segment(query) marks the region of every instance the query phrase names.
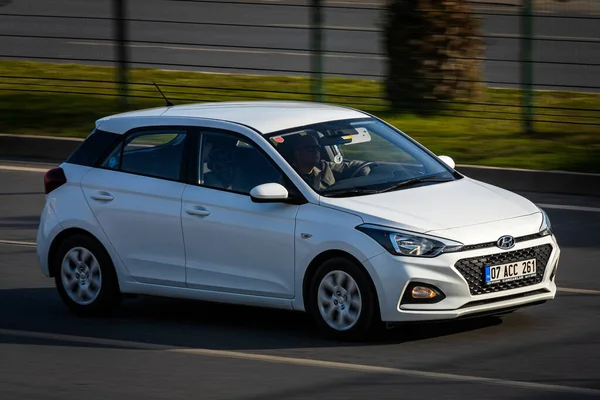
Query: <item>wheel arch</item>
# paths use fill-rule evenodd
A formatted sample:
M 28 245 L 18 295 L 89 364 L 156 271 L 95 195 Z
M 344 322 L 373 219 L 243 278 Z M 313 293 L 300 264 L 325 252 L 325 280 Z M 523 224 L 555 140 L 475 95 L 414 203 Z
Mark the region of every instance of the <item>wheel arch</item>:
M 365 266 L 353 255 L 345 251 L 337 249 L 330 249 L 332 250 L 327 250 L 315 256 L 309 264 L 303 276 L 302 289 L 302 303 L 305 310 L 307 311 L 310 286 L 310 282 L 320 265 L 321 265 L 326 261 L 336 257 L 344 258 L 354 264 L 358 268 L 364 272 L 367 277 L 374 294 L 374 299 L 376 303 L 376 308 L 379 309 L 379 295 L 373 278 Z
M 54 265 L 54 261 L 60 247 L 63 242 L 70 237 L 77 235 L 84 235 L 95 241 L 106 250 L 106 248 L 102 242 L 94 235 L 90 232 L 84 229 L 75 227 L 71 227 L 64 230 L 57 234 L 53 240 L 49 248 L 48 255 L 48 271 L 51 278 L 55 277 L 55 273 L 56 265 Z

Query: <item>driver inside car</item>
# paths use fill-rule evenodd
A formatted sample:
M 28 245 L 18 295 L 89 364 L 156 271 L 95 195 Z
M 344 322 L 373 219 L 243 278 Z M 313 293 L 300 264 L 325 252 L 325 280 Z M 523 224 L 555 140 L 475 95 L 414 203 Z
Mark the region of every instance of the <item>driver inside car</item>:
M 359 166 L 363 164 L 361 161 L 346 161 L 339 163 L 326 161 L 321 159 L 319 142 L 313 135 L 306 135 L 302 136 L 298 135 L 297 142 L 294 148 L 293 155 L 292 165 L 299 174 L 310 186 L 316 190 L 321 190 L 326 189 L 335 184 L 337 180 L 348 178 L 355 172 Z M 370 174 L 370 167 L 366 167 L 356 176 L 362 176 Z
M 204 175 L 204 185 L 211 187 L 237 191 L 240 185 L 239 179 L 240 177 L 240 172 L 235 160 L 235 142 L 224 141 L 215 143 L 207 141 L 205 145 L 207 148 L 206 152 L 208 156 L 207 167 L 211 170 Z

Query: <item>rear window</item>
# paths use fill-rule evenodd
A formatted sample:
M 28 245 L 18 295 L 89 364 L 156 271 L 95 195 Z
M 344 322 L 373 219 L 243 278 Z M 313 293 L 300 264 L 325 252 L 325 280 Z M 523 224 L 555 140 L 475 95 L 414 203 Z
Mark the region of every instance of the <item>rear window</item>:
M 70 156 L 66 161 L 68 163 L 86 166 L 94 166 L 104 158 L 122 136 L 121 135 L 95 129 Z

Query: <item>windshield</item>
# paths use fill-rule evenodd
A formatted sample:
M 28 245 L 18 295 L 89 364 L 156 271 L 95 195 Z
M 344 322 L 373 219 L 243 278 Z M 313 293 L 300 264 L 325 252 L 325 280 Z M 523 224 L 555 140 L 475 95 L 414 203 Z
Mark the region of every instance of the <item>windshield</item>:
M 268 140 L 308 184 L 319 194 L 325 196 L 345 196 L 377 193 L 456 179 L 450 168 L 435 159 L 405 136 L 378 120 L 370 118 L 321 123 L 295 130 L 287 130 L 269 135 Z

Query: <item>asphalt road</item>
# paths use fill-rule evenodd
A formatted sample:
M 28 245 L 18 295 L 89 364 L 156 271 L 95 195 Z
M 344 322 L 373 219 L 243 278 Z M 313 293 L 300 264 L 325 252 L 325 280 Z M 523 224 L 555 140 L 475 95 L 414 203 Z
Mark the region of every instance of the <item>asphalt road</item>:
M 52 166 L 0 162 L 0 398 L 4 400 L 47 399 L 242 399 L 413 399 L 429 398 L 440 399 L 471 398 L 484 399 L 577 399 L 600 398 L 600 317 L 600 271 L 596 262 L 600 257 L 600 203 L 599 199 L 562 197 L 543 194 L 526 194 L 535 202 L 596 207 L 598 211 L 576 211 L 553 208 L 547 209 L 563 250 L 557 281 L 561 290 L 554 301 L 499 318 L 410 327 L 401 331 L 391 331 L 372 342 L 352 345 L 324 340 L 305 316 L 289 312 L 146 297 L 128 300 L 114 318 L 81 319 L 67 313 L 50 281 L 40 273 L 34 246 L 39 213 L 43 205 L 42 171 L 14 171 L 14 167 L 48 168 Z
M 130 0 L 129 18 L 154 22 L 131 22 L 129 38 L 139 42 L 130 44 L 131 59 L 135 65 L 169 69 L 258 74 L 298 75 L 310 70 L 309 12 L 307 7 L 290 6 L 286 1 L 256 0 L 256 5 L 163 0 Z M 110 20 L 30 17 L 33 16 L 89 16 L 101 18 L 111 16 L 110 1 L 72 0 L 22 0 L 4 3 L 0 14 L 20 14 L 25 16 L 0 16 L 0 34 L 5 35 L 0 42 L 0 58 L 46 57 L 49 62 L 58 57 L 93 64 L 97 60 L 115 60 L 116 49 L 109 39 L 114 36 Z M 540 40 L 534 43 L 535 83 L 538 89 L 565 89 L 583 91 L 600 91 L 600 13 L 573 14 L 580 19 L 565 19 L 565 13 L 547 11 L 534 20 L 534 32 Z M 340 7 L 366 8 L 360 1 L 333 2 L 336 8 L 327 8 L 324 17 L 326 27 L 336 29 L 325 31 L 325 72 L 337 76 L 353 76 L 377 79 L 385 73 L 385 60 L 379 30 L 381 11 L 376 9 L 345 9 Z M 483 33 L 494 37 L 486 39 L 484 78 L 491 87 L 514 87 L 519 81 L 519 20 L 514 7 L 495 7 L 484 5 L 477 8 L 481 14 Z M 206 25 L 197 23 L 244 24 L 252 27 Z M 33 35 L 37 38 L 14 37 L 20 35 Z M 160 21 L 179 21 L 187 23 L 166 23 Z M 550 64 L 555 62 L 587 65 Z

